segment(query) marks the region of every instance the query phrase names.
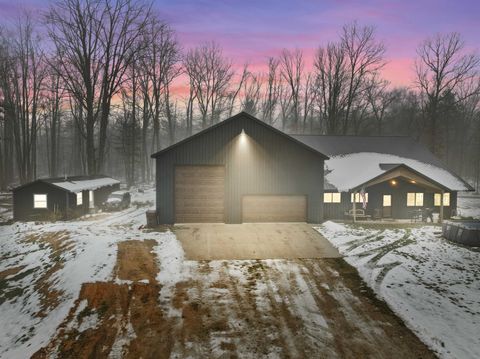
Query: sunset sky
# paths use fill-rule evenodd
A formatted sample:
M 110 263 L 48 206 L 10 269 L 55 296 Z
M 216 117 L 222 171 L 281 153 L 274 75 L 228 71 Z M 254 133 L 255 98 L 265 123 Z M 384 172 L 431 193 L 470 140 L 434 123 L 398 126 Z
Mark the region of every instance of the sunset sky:
M 384 76 L 395 85 L 408 85 L 412 82 L 413 74 L 412 70 L 416 47 L 421 40 L 438 32 L 444 33 L 454 31 L 461 32 L 468 47 L 475 50 L 480 48 L 480 1 L 476 0 L 449 1 L 445 0 L 385 1 L 370 0 L 360 1 L 323 1 L 301 0 L 293 1 L 271 0 L 216 1 L 210 0 L 156 0 L 155 5 L 160 14 L 174 27 L 184 48 L 188 48 L 207 41 L 215 40 L 224 48 L 224 52 L 239 67 L 245 62 L 250 62 L 252 70 L 263 68 L 267 58 L 278 54 L 282 48 L 298 48 L 303 50 L 307 59 L 311 59 L 316 48 L 320 45 L 337 38 L 342 25 L 355 19 L 361 24 L 376 25 L 378 39 L 383 40 L 387 48 L 386 58 L 389 62 L 384 71 Z M 0 15 L 4 22 L 17 17 L 21 7 L 33 10 L 35 14 L 41 14 L 49 2 L 37 0 L 23 1 L 20 6 L 16 1 L 0 1 Z

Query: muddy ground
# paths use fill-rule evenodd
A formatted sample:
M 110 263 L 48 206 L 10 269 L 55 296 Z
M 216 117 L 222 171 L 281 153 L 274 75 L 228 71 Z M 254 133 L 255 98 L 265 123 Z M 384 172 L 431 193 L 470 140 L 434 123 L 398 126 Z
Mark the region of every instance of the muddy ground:
M 155 240 L 118 242 L 117 264 L 110 282 L 84 284 L 74 306 L 50 343 L 35 354 L 33 358 L 48 358 L 55 355 L 59 358 L 167 358 L 171 357 L 220 358 L 429 358 L 435 357 L 372 292 L 360 279 L 356 271 L 341 259 L 210 261 L 185 261 L 185 279 L 166 289 L 157 282 L 158 260 L 153 250 Z M 171 296 L 161 296 L 165 290 L 173 291 Z

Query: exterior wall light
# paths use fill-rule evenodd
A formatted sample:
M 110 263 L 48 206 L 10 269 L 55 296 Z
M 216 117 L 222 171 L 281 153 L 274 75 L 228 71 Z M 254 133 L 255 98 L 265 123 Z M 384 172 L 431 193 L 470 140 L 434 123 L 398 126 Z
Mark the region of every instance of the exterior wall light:
M 395 186 L 397 183 L 397 181 L 396 180 L 392 180 L 390 181 L 391 185 Z

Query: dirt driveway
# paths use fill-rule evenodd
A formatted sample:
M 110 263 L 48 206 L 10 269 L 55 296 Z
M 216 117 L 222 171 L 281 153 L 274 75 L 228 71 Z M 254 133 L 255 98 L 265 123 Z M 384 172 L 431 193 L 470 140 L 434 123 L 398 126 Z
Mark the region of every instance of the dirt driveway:
M 310 258 L 336 258 L 341 256 L 337 250 L 321 235 L 309 225 L 304 223 L 266 223 L 250 224 L 199 224 L 175 225 L 174 231 L 186 254 L 187 259 L 194 260 L 231 260 L 254 259 L 287 259 Z
M 60 325 L 54 338 L 34 355 L 33 359 L 60 358 L 209 358 L 413 358 L 435 358 L 431 352 L 382 301 L 378 300 L 352 267 L 341 258 L 241 260 L 186 260 L 182 257 L 163 253 L 176 239 L 171 232 L 148 231 L 148 238 L 117 242 L 117 261 L 110 281 L 83 284 L 78 297 L 65 320 Z M 322 246 L 322 237 L 309 237 L 307 229 L 304 247 L 318 254 L 327 253 L 328 246 Z M 307 225 L 286 226 L 281 237 L 288 233 L 298 235 Z M 303 253 L 294 245 L 283 244 L 290 253 Z M 238 241 L 246 234 L 231 231 L 229 235 Z M 268 245 L 280 246 L 281 240 Z M 272 225 L 269 233 L 274 233 L 276 225 Z M 161 276 L 167 272 L 173 276 Z M 255 233 L 262 233 L 258 227 Z

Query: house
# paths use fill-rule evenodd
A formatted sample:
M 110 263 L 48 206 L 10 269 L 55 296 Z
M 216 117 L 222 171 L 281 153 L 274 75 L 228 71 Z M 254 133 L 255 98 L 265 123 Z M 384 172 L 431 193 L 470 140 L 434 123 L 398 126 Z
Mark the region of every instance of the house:
M 226 223 L 303 221 L 317 223 L 325 219 L 358 218 L 384 218 L 409 219 L 415 216 L 419 218 L 426 207 L 438 213 L 441 219 L 451 217 L 456 211 L 457 192 L 474 190 L 471 186 L 446 168 L 441 161 L 423 146 L 409 137 L 393 136 L 340 136 L 288 135 L 243 112 L 151 155 L 156 161 L 156 210 L 157 222 L 163 224 L 198 222 L 222 222 Z
M 35 220 L 56 219 L 60 218 L 65 219 L 85 214 L 92 208 L 103 203 L 111 192 L 120 188 L 120 182 L 112 178 L 104 176 L 75 176 L 73 177 L 49 178 L 41 179 L 22 185 L 13 189 L 13 214 L 14 220 Z
M 324 219 L 344 219 L 346 213 L 353 214 L 353 207 L 364 210 L 366 216 L 373 218 L 384 218 L 407 219 L 420 215 L 426 207 L 437 213 L 441 219 L 450 217 L 455 214 L 457 203 L 457 192 L 474 190 L 470 185 L 446 168 L 443 163 L 424 146 L 406 136 L 332 136 L 298 135 L 292 137 L 330 157 L 325 163 L 324 202 Z
M 306 222 L 319 223 L 323 217 L 323 194 L 324 162 L 327 158 L 324 154 L 246 113 L 243 112 L 151 155 L 156 160 L 156 214 L 158 223 L 165 224 L 193 222 L 218 222 L 231 223 L 254 222 Z

